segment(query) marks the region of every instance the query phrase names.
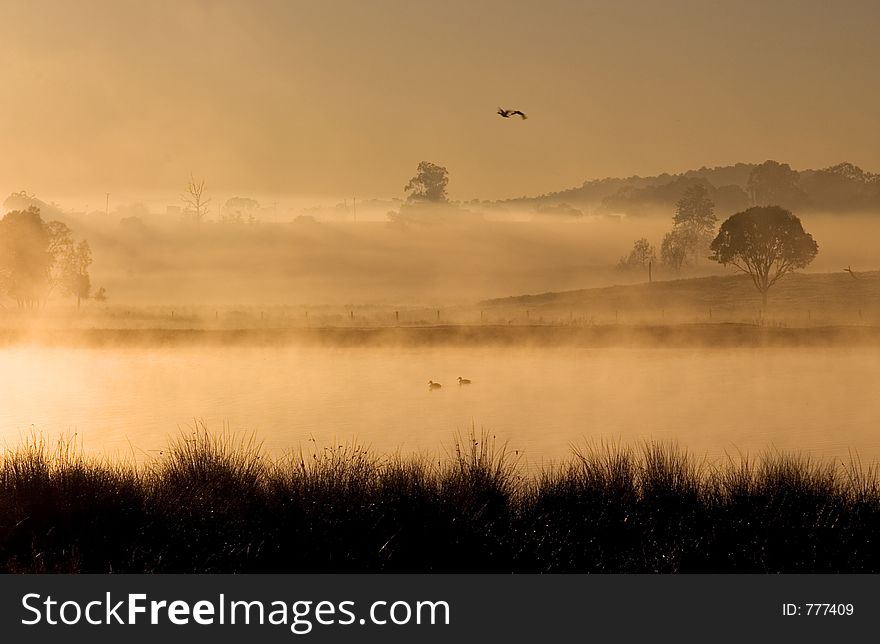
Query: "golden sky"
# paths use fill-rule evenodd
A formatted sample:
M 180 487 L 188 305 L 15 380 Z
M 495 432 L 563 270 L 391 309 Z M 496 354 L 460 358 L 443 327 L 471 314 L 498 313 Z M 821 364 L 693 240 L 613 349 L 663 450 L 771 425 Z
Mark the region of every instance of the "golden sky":
M 115 192 L 177 195 L 191 171 L 226 192 L 323 195 L 398 196 L 420 160 L 436 161 L 450 169 L 450 194 L 457 199 L 508 197 L 563 189 L 597 177 L 679 171 L 694 167 L 774 158 L 799 168 L 822 167 L 846 160 L 880 172 L 880 4 L 875 1 L 591 1 L 567 2 L 368 0 L 313 1 L 134 1 L 0 0 L 0 191 L 27 190 L 42 195 Z M 499 106 L 525 110 L 529 120 L 502 119 L 494 113 Z

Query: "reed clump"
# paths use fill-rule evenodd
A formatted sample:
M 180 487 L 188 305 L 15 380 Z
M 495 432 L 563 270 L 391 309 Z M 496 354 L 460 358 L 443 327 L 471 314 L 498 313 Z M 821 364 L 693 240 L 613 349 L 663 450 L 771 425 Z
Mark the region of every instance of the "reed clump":
M 269 459 L 255 438 L 213 433 L 198 425 L 145 465 L 101 460 L 84 455 L 72 438 L 52 444 L 36 435 L 0 457 L 0 570 L 8 572 L 630 572 L 880 572 L 880 481 L 877 468 L 856 461 L 836 464 L 775 452 L 708 462 L 669 442 L 628 446 L 595 444 L 576 449 L 568 461 L 528 474 L 512 453 L 487 434 L 458 437 L 443 457 L 382 455 L 352 444 L 317 447 Z

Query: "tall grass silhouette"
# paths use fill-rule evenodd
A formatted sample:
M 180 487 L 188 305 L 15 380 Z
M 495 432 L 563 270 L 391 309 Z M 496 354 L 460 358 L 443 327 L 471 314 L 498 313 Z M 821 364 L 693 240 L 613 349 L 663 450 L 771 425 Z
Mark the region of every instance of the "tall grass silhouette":
M 776 452 L 709 463 L 670 443 L 645 443 L 637 446 L 593 445 L 575 449 L 569 461 L 528 474 L 512 453 L 488 435 L 457 437 L 444 457 L 380 455 L 354 445 L 333 445 L 269 459 L 252 436 L 212 435 L 202 426 L 176 439 L 162 454 L 144 465 L 88 458 L 70 439 L 52 444 L 37 436 L 6 452 L 0 462 L 0 569 L 9 572 L 525 572 L 880 572 L 880 488 L 877 468 L 858 463 L 834 464 Z

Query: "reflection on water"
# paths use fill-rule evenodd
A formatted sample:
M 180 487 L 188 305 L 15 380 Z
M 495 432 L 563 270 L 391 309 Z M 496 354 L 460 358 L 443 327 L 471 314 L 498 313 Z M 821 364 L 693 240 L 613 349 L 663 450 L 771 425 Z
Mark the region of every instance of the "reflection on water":
M 10 347 L 0 349 L 0 439 L 11 446 L 33 427 L 49 435 L 76 431 L 89 452 L 144 455 L 160 448 L 179 430 L 202 418 L 212 428 L 254 431 L 269 449 L 297 448 L 313 437 L 319 444 L 356 439 L 381 451 L 435 451 L 450 444 L 453 432 L 485 428 L 526 454 L 531 463 L 567 456 L 571 444 L 595 439 L 629 442 L 647 438 L 676 440 L 697 453 L 754 452 L 773 447 L 847 459 L 851 448 L 864 460 L 880 459 L 876 401 L 880 349 L 752 349 L 730 350 L 619 349 L 393 349 L 259 348 L 89 349 Z M 458 386 L 458 376 L 472 380 L 472 385 Z M 442 383 L 442 389 L 429 389 L 428 380 Z

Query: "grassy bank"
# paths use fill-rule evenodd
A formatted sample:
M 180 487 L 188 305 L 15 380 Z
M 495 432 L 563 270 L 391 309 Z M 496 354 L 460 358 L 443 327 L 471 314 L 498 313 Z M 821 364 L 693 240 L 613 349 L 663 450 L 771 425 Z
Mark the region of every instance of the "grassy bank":
M 530 310 L 531 319 L 564 319 L 570 315 L 584 315 L 606 322 L 617 319 L 627 322 L 676 322 L 711 321 L 718 322 L 775 321 L 792 327 L 817 325 L 865 324 L 876 325 L 880 319 L 880 271 L 864 271 L 851 275 L 841 270 L 833 273 L 795 273 L 787 275 L 770 289 L 767 308 L 762 312 L 761 298 L 748 275 L 740 274 L 661 280 L 648 283 L 645 275 L 638 276 L 640 283 L 500 298 L 482 302 L 479 306 L 494 315 L 516 316 L 518 311 Z
M 701 463 L 673 445 L 647 444 L 635 449 L 602 448 L 574 453 L 567 463 L 533 476 L 524 476 L 510 454 L 483 440 L 464 440 L 444 459 L 383 457 L 345 445 L 269 461 L 255 443 L 197 433 L 174 442 L 157 460 L 142 468 L 91 460 L 65 444 L 51 446 L 39 439 L 4 454 L 0 471 L 0 569 L 9 572 L 458 572 L 880 572 L 880 480 L 875 469 L 822 463 L 780 454 L 715 464 Z

